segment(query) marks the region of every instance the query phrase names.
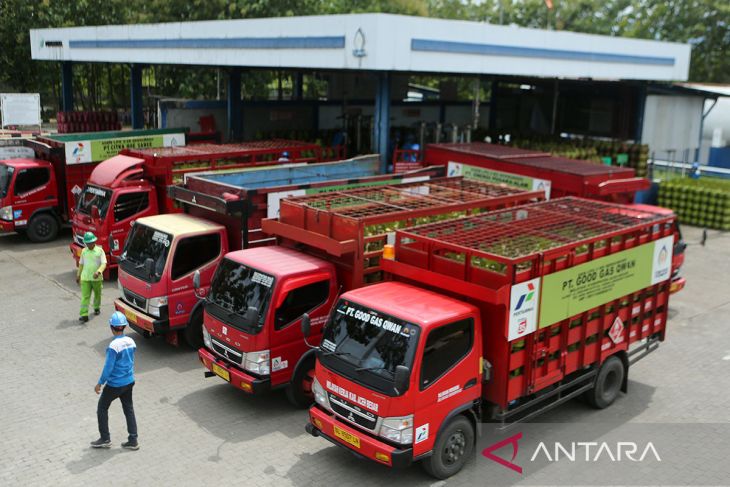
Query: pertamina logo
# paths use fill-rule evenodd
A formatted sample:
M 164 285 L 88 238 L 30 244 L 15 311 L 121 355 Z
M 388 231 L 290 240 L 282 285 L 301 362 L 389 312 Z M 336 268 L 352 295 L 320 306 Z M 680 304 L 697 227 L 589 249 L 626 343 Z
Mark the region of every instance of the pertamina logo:
M 529 302 L 533 300 L 535 288 L 533 283 L 530 283 L 527 285 L 528 291 L 520 296 L 518 300 L 517 304 L 515 308 L 516 311 L 521 309 L 524 304 Z

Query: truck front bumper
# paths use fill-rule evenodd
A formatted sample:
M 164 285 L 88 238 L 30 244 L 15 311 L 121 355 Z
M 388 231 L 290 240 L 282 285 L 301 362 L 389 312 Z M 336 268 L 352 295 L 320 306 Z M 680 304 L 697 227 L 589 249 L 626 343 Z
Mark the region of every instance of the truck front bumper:
M 7 232 L 15 232 L 15 223 L 12 221 L 0 220 L 0 231 Z
M 413 448 L 397 448 L 389 445 L 372 436 L 367 435 L 339 420 L 333 415 L 327 413 L 315 405 L 309 409 L 310 421 L 305 427 L 306 431 L 313 436 L 320 436 L 336 445 L 346 449 L 358 457 L 368 459 L 392 467 L 407 467 L 413 463 Z
M 234 367 L 215 355 L 207 349 L 203 347 L 198 350 L 199 359 L 210 373 L 217 375 L 228 382 L 235 387 L 250 394 L 256 395 L 271 391 L 271 384 L 270 379 L 263 379 L 257 378 Z
M 128 305 L 121 299 L 116 299 L 114 303 L 116 310 L 122 312 L 126 317 L 131 328 L 143 335 L 151 336 L 152 335 L 162 335 L 167 334 L 170 330 L 170 325 L 169 320 L 155 318 L 140 311 Z

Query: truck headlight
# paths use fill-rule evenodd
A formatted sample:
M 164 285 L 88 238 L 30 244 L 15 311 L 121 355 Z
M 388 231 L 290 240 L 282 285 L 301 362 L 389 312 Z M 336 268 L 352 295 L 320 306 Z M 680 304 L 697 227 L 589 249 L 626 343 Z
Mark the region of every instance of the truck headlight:
M 7 206 L 0 208 L 0 219 L 8 221 L 12 221 L 13 219 L 13 211 L 12 206 Z
M 212 345 L 210 333 L 208 331 L 204 325 L 202 328 L 204 343 L 205 347 L 209 349 L 212 349 Z
M 316 403 L 326 410 L 331 412 L 331 409 L 328 397 L 324 389 L 319 382 L 315 376 L 312 386 L 312 390 Z
M 167 296 L 162 296 L 158 297 L 149 299 L 148 304 L 148 311 L 152 316 L 159 317 L 161 316 L 161 307 L 168 305 L 168 300 Z
M 380 436 L 391 441 L 401 444 L 411 444 L 413 440 L 413 415 L 410 415 L 402 417 L 392 417 L 384 418 L 380 430 Z
M 270 354 L 269 350 L 262 350 L 264 351 L 252 352 L 247 352 L 245 355 L 244 369 L 253 373 L 260 375 L 270 375 Z

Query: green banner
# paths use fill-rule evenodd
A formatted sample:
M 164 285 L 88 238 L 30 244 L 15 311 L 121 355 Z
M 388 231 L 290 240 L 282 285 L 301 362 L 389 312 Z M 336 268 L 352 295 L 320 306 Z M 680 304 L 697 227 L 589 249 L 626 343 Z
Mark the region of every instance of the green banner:
M 128 148 L 133 149 L 137 149 L 158 147 L 162 147 L 164 142 L 163 135 L 153 135 L 147 136 L 128 138 L 93 140 L 91 142 L 91 157 L 92 161 L 104 160 L 116 155 L 122 150 Z
M 533 188 L 533 179 L 529 177 L 498 171 L 490 170 L 466 164 L 462 166 L 462 176 L 467 179 L 499 184 L 505 184 L 513 187 L 531 191 Z
M 601 258 L 561 271 L 543 277 L 541 290 L 539 329 L 565 319 L 667 279 L 671 273 L 671 266 L 673 237 L 666 237 L 659 240 Z

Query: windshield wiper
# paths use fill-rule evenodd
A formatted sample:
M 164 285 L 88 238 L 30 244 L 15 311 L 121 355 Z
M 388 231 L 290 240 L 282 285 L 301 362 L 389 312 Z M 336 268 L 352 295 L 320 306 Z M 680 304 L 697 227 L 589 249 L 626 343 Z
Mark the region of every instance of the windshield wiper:
M 388 372 L 391 377 L 394 377 L 394 374 L 388 368 L 384 367 L 359 367 L 355 369 L 356 372 L 369 371 L 377 371 L 382 370 Z
M 328 356 L 332 355 L 339 356 L 343 356 L 347 355 L 357 359 L 357 357 L 352 354 L 352 353 L 344 351 L 334 351 L 324 350 L 321 352 L 323 356 Z

